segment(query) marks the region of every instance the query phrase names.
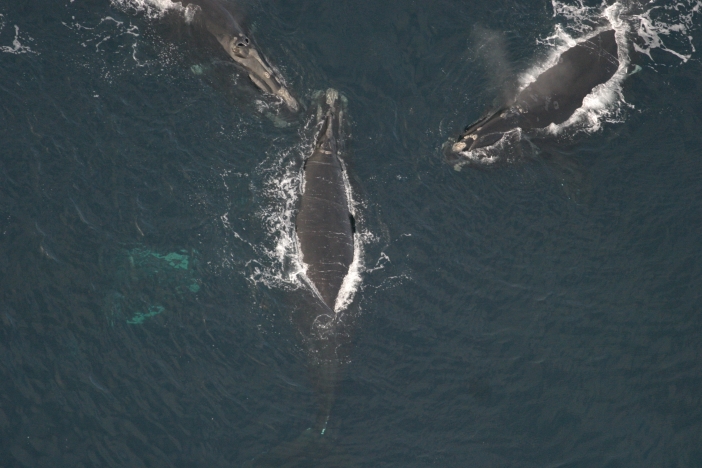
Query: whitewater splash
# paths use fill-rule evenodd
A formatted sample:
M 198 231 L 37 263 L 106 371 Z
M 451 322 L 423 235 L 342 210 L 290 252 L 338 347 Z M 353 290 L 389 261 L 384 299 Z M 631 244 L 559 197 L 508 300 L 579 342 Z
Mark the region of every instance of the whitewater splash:
M 658 49 L 676 57 L 686 63 L 695 51 L 692 35 L 696 26 L 695 17 L 702 12 L 702 0 L 653 0 L 645 2 L 630 0 L 626 3 L 617 2 L 609 7 L 604 1 L 600 7 L 585 7 L 580 0 L 577 6 L 556 0 L 552 0 L 554 16 L 566 19 L 568 29 L 582 33 L 586 32 L 589 26 L 604 12 L 604 16 L 615 9 L 626 24 L 633 40 L 633 47 L 636 52 L 647 55 L 653 61 L 652 51 Z
M 634 50 L 652 59 L 651 51 L 659 49 L 687 62 L 695 51 L 692 40 L 694 18 L 702 9 L 702 0 L 682 0 L 673 4 L 663 1 L 653 1 L 642 6 L 637 3 L 616 3 L 609 5 L 604 1 L 599 7 L 585 6 L 582 1 L 572 4 L 556 0 L 552 0 L 553 16 L 562 19 L 551 35 L 537 41 L 538 45 L 545 47 L 548 51 L 545 57 L 518 77 L 519 91 L 524 89 L 542 73 L 555 65 L 563 52 L 607 29 L 614 29 L 618 48 L 619 67 L 610 80 L 594 88 L 592 92 L 584 98 L 582 106 L 566 121 L 558 125 L 552 124 L 546 128 L 530 131 L 535 137 L 554 136 L 582 132 L 588 134 L 599 131 L 604 123 L 620 123 L 626 120 L 627 111 L 635 107 L 626 101 L 623 92 L 623 83 L 632 70 L 630 52 L 632 41 Z M 462 157 L 455 166 L 456 171 L 466 164 L 488 165 L 517 159 L 513 154 L 524 151 L 521 130 L 509 132 L 496 144 L 487 148 L 461 153 Z M 672 40 L 664 42 L 663 36 Z M 534 148 L 527 147 L 526 152 Z
M 12 42 L 12 46 L 0 46 L 0 52 L 4 53 L 17 54 L 37 54 L 37 52 L 33 51 L 30 47 L 20 42 L 20 29 L 18 25 L 14 25 L 15 34 Z M 0 31 L 2 31 L 5 25 L 5 20 L 4 15 L 0 14 Z M 33 42 L 34 40 L 31 36 L 25 35 L 26 39 L 22 37 L 22 41 L 26 41 Z
M 644 12 L 632 16 L 634 30 L 640 41 L 635 41 L 633 45 L 637 52 L 647 55 L 649 59 L 654 60 L 651 53 L 655 48 L 679 58 L 683 62 L 687 62 L 695 51 L 692 34 L 695 24 L 694 18 L 702 11 L 702 0 L 679 0 L 675 2 L 652 2 L 648 4 L 650 8 Z M 666 45 L 667 42 L 674 45 Z M 661 3 L 659 6 L 654 3 Z
M 175 3 L 170 0 L 111 0 L 112 5 L 124 11 L 129 11 L 142 14 L 151 19 L 157 19 L 163 17 L 164 14 L 170 10 L 181 11 L 185 11 L 185 8 L 179 3 Z

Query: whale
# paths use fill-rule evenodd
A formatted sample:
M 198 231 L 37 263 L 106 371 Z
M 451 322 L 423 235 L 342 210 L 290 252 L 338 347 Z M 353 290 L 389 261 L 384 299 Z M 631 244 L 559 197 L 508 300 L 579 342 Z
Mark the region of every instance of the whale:
M 344 113 L 342 100 L 337 90 L 329 89 L 323 94 L 318 109 L 318 115 L 320 128 L 312 154 L 304 162 L 302 188 L 296 220 L 296 234 L 302 261 L 306 269 L 305 273 L 318 297 L 329 309 L 334 310 L 337 297 L 354 257 L 354 221 L 349 206 L 343 165 L 340 154 L 344 143 Z
M 284 443 L 270 451 L 257 457 L 243 466 L 252 467 L 306 466 L 335 452 L 339 456 L 340 447 L 330 447 L 327 426 L 343 366 L 347 359 L 347 347 L 349 343 L 353 317 L 344 304 L 337 304 L 344 281 L 349 274 L 356 254 L 354 240 L 356 228 L 348 194 L 344 161 L 346 130 L 346 98 L 333 88 L 316 94 L 313 100 L 316 113 L 316 134 L 311 154 L 303 161 L 301 172 L 301 187 L 295 220 L 295 232 L 298 259 L 303 268 L 299 274 L 307 287 L 301 289 L 301 300 L 292 315 L 292 321 L 296 326 L 308 352 L 308 367 L 318 403 L 318 410 L 313 423 L 296 440 Z M 353 466 L 346 463 L 328 466 Z
M 320 409 L 314 429 L 320 434 L 324 433 L 331 409 L 340 364 L 343 360 L 342 349 L 349 334 L 343 329 L 346 325 L 337 306 L 340 292 L 354 260 L 355 220 L 350 208 L 344 164 L 342 158 L 345 146 L 346 125 L 345 98 L 332 88 L 318 95 L 317 111 L 318 131 L 312 154 L 303 162 L 301 191 L 295 225 L 295 232 L 304 277 L 314 298 L 306 309 L 297 314 L 296 320 L 299 329 L 310 349 L 311 367 L 320 404 Z
M 300 109 L 300 105 L 285 86 L 282 77 L 268 62 L 255 45 L 252 38 L 234 17 L 230 11 L 218 0 L 178 0 L 183 7 L 192 8 L 196 11 L 196 18 L 204 23 L 207 30 L 214 36 L 224 49 L 227 54 L 245 71 L 252 82 L 263 92 L 280 98 L 289 110 L 296 112 Z
M 509 102 L 465 128 L 461 135 L 448 146 L 447 158 L 455 159 L 459 153 L 488 147 L 498 142 L 503 135 L 518 128 L 526 131 L 548 127 L 552 124 L 560 124 L 568 120 L 582 105 L 585 97 L 592 92 L 595 87 L 610 80 L 619 68 L 618 47 L 614 30 L 608 29 L 568 49 L 560 55 L 556 64 L 539 75 L 536 80 L 524 88 Z

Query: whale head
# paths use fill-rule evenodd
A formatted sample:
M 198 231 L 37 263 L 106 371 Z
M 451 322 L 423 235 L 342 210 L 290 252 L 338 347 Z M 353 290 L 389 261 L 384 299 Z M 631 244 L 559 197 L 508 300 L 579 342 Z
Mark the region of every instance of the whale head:
M 281 77 L 266 61 L 256 48 L 245 30 L 223 3 L 217 0 L 176 0 L 190 10 L 192 15 L 202 21 L 207 30 L 213 35 L 232 59 L 245 69 L 253 83 L 264 92 L 277 96 L 282 99 L 286 106 L 293 112 L 297 112 L 300 107 L 298 103 L 285 86 Z
M 486 115 L 472 124 L 466 127 L 462 134 L 456 139 L 448 142 L 443 146 L 444 154 L 449 162 L 454 162 L 459 159 L 461 154 L 488 147 L 495 144 L 507 133 L 517 129 L 520 125 L 520 119 L 522 115 L 522 109 L 516 105 L 512 105 L 514 106 L 501 108 Z
M 230 57 L 244 68 L 248 73 L 249 77 L 254 84 L 264 92 L 275 95 L 282 99 L 288 108 L 294 112 L 299 111 L 299 104 L 285 86 L 280 76 L 272 68 L 254 46 L 249 38 L 245 34 L 241 34 L 230 38 L 227 44 L 223 44 Z
M 313 100 L 316 101 L 316 116 L 317 124 L 320 129 L 314 149 L 336 154 L 341 151 L 345 136 L 348 131 L 346 119 L 346 110 L 348 101 L 346 97 L 334 89 L 330 88 L 325 91 L 318 91 L 313 96 Z

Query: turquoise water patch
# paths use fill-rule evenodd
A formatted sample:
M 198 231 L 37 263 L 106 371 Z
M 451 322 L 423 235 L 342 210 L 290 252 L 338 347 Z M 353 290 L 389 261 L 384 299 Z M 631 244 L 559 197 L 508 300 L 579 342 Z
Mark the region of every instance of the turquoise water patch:
M 154 257 L 163 260 L 168 263 L 171 267 L 176 268 L 187 270 L 189 263 L 188 256 L 180 254 L 174 252 L 168 254 L 164 256 L 153 252 L 149 253 Z
M 155 268 L 157 273 L 159 268 L 164 268 L 169 267 L 176 269 L 189 270 L 190 258 L 187 250 L 181 250 L 180 253 L 174 252 L 163 255 L 145 248 L 136 248 L 128 251 L 131 266 L 142 268 Z
M 124 320 L 131 325 L 138 325 L 165 312 L 174 313 L 194 294 L 201 290 L 201 280 L 197 275 L 194 267 L 198 263 L 194 257 L 198 252 L 183 250 L 168 252 L 160 252 L 144 247 L 138 247 L 124 251 L 111 265 L 114 276 L 114 286 L 112 292 L 106 297 L 105 310 L 111 324 Z
M 161 306 L 150 306 L 148 313 L 138 313 L 131 319 L 127 320 L 127 324 L 139 324 L 143 323 L 147 319 L 153 317 L 162 313 L 165 309 Z

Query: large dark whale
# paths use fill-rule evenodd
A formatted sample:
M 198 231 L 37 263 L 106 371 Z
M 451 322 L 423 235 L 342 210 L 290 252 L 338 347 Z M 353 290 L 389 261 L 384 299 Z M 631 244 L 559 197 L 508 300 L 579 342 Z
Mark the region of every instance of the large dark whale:
M 245 69 L 253 83 L 264 92 L 277 96 L 282 99 L 288 108 L 295 112 L 299 110 L 299 105 L 284 85 L 281 77 L 267 62 L 261 53 L 255 47 L 250 37 L 232 15 L 228 9 L 218 0 L 177 0 L 185 7 L 192 5 L 197 7 L 199 19 L 203 21 L 208 31 L 215 37 L 232 59 Z
M 619 68 L 618 49 L 614 30 L 606 30 L 574 46 L 562 53 L 556 64 L 539 75 L 536 80 L 518 93 L 511 103 L 488 115 L 466 128 L 459 138 L 450 146 L 449 156 L 489 146 L 500 140 L 504 134 L 517 128 L 528 130 L 547 127 L 551 124 L 560 124 L 568 120 L 583 103 L 584 98 L 597 86 L 608 81 Z
M 295 441 L 284 444 L 244 465 L 258 467 L 307 466 L 353 466 L 348 463 L 320 463 L 318 457 L 328 455 L 326 430 L 342 366 L 346 360 L 346 347 L 350 341 L 351 315 L 337 300 L 354 261 L 355 222 L 350 207 L 344 165 L 341 158 L 345 148 L 345 100 L 336 90 L 330 89 L 317 96 L 316 114 L 318 131 L 312 153 L 304 162 L 302 173 L 302 188 L 295 224 L 298 251 L 304 271 L 301 275 L 308 286 L 308 291 L 302 291 L 303 300 L 294 313 L 293 318 L 309 354 L 309 368 L 319 404 L 319 408 L 314 424 Z M 309 464 L 316 460 L 320 464 Z
M 313 152 L 304 162 L 302 188 L 296 222 L 296 233 L 299 251 L 307 280 L 316 297 L 315 301 L 304 311 L 298 314 L 296 321 L 311 351 L 313 372 L 321 406 L 315 427 L 315 431 L 324 432 L 331 408 L 341 357 L 342 340 L 348 335 L 341 329 L 340 311 L 336 310 L 338 297 L 354 259 L 354 239 L 355 223 L 350 208 L 341 153 L 344 147 L 345 129 L 344 100 L 336 90 L 330 89 L 320 95 L 317 110 L 319 130 Z
M 340 153 L 343 143 L 344 113 L 340 96 L 337 91 L 330 89 L 322 96 L 318 111 L 321 126 L 313 152 L 304 162 L 302 191 L 296 222 L 296 230 L 302 261 L 306 268 L 306 275 L 319 297 L 329 309 L 334 310 L 337 297 L 354 257 L 353 221 L 350 211 Z

